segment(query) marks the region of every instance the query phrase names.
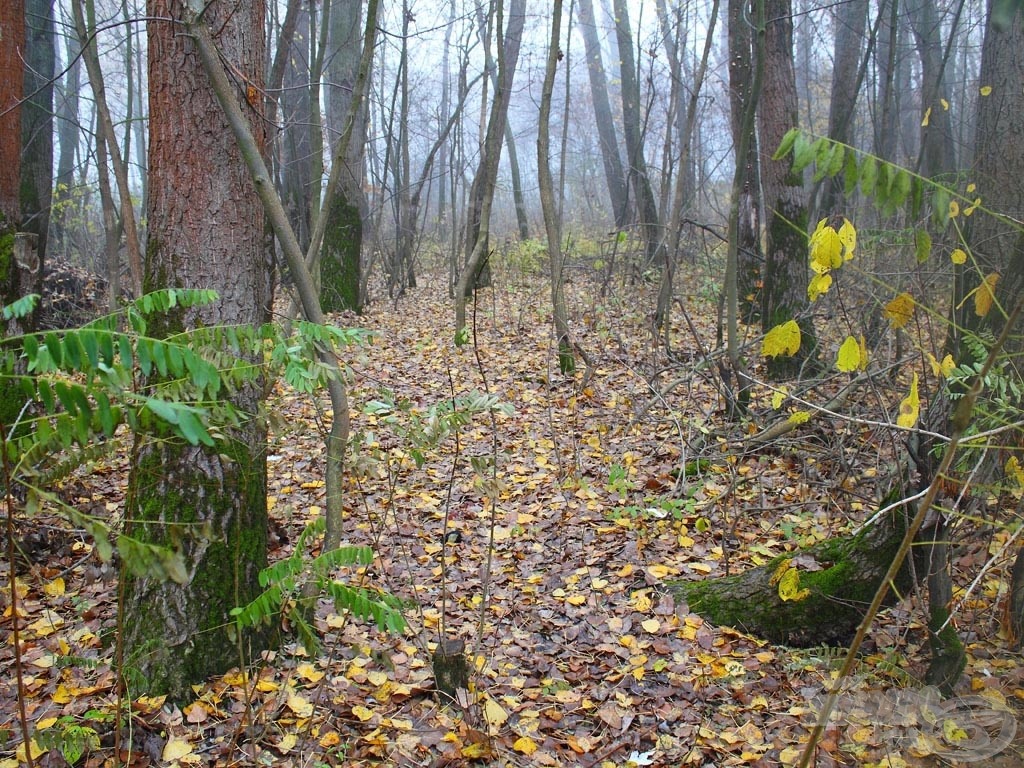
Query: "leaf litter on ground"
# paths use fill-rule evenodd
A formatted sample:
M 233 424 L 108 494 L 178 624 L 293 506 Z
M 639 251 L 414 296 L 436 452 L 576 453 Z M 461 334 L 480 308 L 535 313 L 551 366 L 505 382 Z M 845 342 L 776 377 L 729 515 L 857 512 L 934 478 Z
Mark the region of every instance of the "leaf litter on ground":
M 695 375 L 690 386 L 659 397 L 646 330 L 624 302 L 594 306 L 583 292 L 570 292 L 584 320 L 576 330 L 597 368 L 586 389 L 558 373 L 547 315 L 522 291 L 498 290 L 489 310 L 476 310 L 476 349 L 450 345 L 449 312 L 439 311 L 426 290 L 403 297 L 397 310 L 380 303 L 354 322 L 375 332 L 372 343 L 351 353 L 354 450 L 349 455 L 344 523 L 348 542 L 374 546 L 374 565 L 338 573 L 348 581 L 386 589 L 407 602 L 410 629 L 400 638 L 337 614 L 322 600 L 314 620 L 324 644 L 315 658 L 294 642 L 269 652 L 251 672 L 232 671 L 195 688 L 195 700 L 180 710 L 157 698 L 130 702 L 133 742 L 117 757 L 125 765 L 322 764 L 582 766 L 791 764 L 813 723 L 812 699 L 831 681 L 836 652 L 780 648 L 693 615 L 665 587 L 666 580 L 711 578 L 735 572 L 845 530 L 848 514 L 869 508 L 862 484 L 877 475 L 873 466 L 845 466 L 839 483 L 835 451 L 803 445 L 745 455 L 716 423 L 725 419 L 713 387 Z M 91 554 L 89 542 L 54 519 L 18 580 L 26 703 L 42 765 L 61 765 L 60 750 L 45 733 L 86 728 L 80 765 L 112 765 L 115 695 L 116 572 Z M 324 509 L 323 456 L 324 405 L 278 384 L 271 396 L 274 429 L 267 458 L 272 560 L 288 555 L 299 532 Z M 894 611 L 885 618 L 861 667 L 867 687 L 903 686 L 922 671 L 920 614 Z M 514 410 L 475 418 L 417 455 L 410 438 L 412 420 L 429 418 L 430 407 L 485 389 Z M 126 453 L 68 481 L 59 491 L 74 504 L 107 517 L 119 515 L 128 472 Z M 1024 698 L 1020 668 L 979 630 L 966 679 L 992 698 Z M 464 640 L 472 673 L 471 685 L 454 703 L 442 706 L 434 695 L 431 657 L 438 641 Z M 823 743 L 819 765 L 883 764 L 888 744 L 870 733 L 833 728 Z M 13 714 L 2 726 L 15 735 L 16 696 L 9 643 L 1 652 L 0 710 Z M 17 737 L 10 734 L 0 768 L 18 765 Z M 714 335 L 710 311 L 695 314 L 706 339 Z M 990 590 L 969 608 L 979 617 L 995 596 Z M 402 403 L 402 409 L 359 409 L 371 401 Z

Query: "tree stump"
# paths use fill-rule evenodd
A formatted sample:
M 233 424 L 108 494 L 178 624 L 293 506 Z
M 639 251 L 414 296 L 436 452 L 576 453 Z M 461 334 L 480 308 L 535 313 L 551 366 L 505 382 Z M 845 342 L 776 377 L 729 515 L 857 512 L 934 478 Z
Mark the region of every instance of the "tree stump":
M 467 660 L 465 656 L 465 642 L 460 639 L 443 640 L 434 652 L 432 660 L 432 665 L 435 677 L 435 683 L 440 699 L 443 703 L 454 703 L 456 699 L 456 690 L 460 688 L 467 689 L 469 684 L 469 672 Z

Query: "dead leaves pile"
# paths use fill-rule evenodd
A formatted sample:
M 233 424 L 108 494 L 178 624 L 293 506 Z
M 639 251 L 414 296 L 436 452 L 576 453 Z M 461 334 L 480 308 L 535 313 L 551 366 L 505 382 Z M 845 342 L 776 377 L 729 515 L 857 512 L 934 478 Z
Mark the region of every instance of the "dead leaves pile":
M 129 727 L 114 740 L 115 677 L 112 671 L 116 578 L 90 557 L 88 541 L 66 537 L 38 555 L 18 580 L 27 717 L 38 731 L 32 746 L 38 765 L 180 765 L 520 765 L 524 766 L 791 765 L 814 719 L 808 704 L 830 675 L 827 663 L 703 621 L 674 600 L 665 581 L 714 577 L 826 537 L 842 524 L 834 489 L 822 480 L 822 461 L 770 455 L 725 460 L 680 477 L 689 439 L 715 417 L 714 395 L 695 391 L 645 410 L 652 393 L 638 369 L 644 356 L 642 334 L 632 349 L 613 328 L 626 321 L 608 310 L 587 310 L 579 338 L 598 366 L 584 392 L 559 375 L 546 317 L 530 297 L 506 292 L 477 317 L 477 350 L 453 348 L 448 313 L 428 303 L 435 289 L 404 300 L 397 312 L 380 305 L 358 322 L 378 333 L 372 345 L 353 353 L 353 428 L 358 444 L 350 459 L 345 528 L 350 542 L 375 546 L 374 566 L 341 577 L 386 589 L 409 603 L 410 629 L 404 637 L 385 636 L 320 604 L 315 620 L 324 648 L 315 659 L 293 644 L 269 654 L 248 675 L 236 670 L 195 688 L 195 701 L 180 709 L 155 698 L 122 702 Z M 270 407 L 280 417 L 269 453 L 272 558 L 287 554 L 296 533 L 323 509 L 322 411 L 309 399 L 278 388 Z M 427 451 L 419 466 L 399 431 L 357 407 L 384 394 L 408 401 L 415 412 L 484 387 L 515 408 L 513 415 L 480 416 Z M 465 640 L 473 681 L 453 705 L 441 706 L 434 693 L 431 654 L 440 638 Z M 817 764 L 912 765 L 913 757 L 885 756 L 888 745 L 874 742 L 869 732 L 831 731 Z M 80 504 L 115 510 L 122 498 L 126 467 L 114 465 L 67 490 Z M 9 744 L 18 744 L 11 642 L 1 650 L 0 705 Z M 1021 696 L 1021 676 L 998 658 L 987 659 L 989 696 Z M 14 768 L 25 756 L 11 746 L 0 768 Z M 844 479 L 852 495 L 859 478 Z

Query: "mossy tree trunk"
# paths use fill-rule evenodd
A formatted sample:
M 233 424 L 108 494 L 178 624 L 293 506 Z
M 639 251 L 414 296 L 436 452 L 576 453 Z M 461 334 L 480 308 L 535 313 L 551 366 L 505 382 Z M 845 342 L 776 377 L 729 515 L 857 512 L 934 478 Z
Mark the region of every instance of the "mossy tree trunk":
M 335 130 L 328 133 L 334 161 L 341 164 L 337 196 L 325 213 L 327 221 L 320 257 L 321 305 L 325 312 L 349 310 L 361 312 L 365 301 L 362 291 L 362 249 L 365 229 L 369 219 L 364 188 L 367 123 L 367 101 L 360 98 L 355 115 L 351 113 L 352 99 L 361 64 L 362 40 L 362 0 L 334 0 L 331 7 L 329 26 L 326 97 L 328 125 Z M 353 122 L 351 135 L 346 146 L 344 159 L 338 156 L 338 145 L 342 128 L 350 118 Z
M 320 301 L 325 312 L 334 312 L 346 310 L 362 311 L 362 303 L 360 295 L 362 234 L 363 219 L 359 206 L 350 202 L 343 190 L 339 191 L 326 214 L 328 218 L 321 251 L 320 275 L 321 279 Z
M 884 515 L 875 523 L 854 535 L 831 539 L 801 552 L 778 556 L 764 565 L 739 574 L 696 582 L 676 582 L 671 585 L 672 591 L 686 600 L 690 609 L 717 624 L 732 626 L 775 642 L 798 646 L 806 646 L 824 643 L 845 643 L 853 635 L 894 556 L 905 533 L 908 517 L 901 507 Z M 799 599 L 782 600 L 778 580 L 790 569 L 796 569 L 799 578 L 794 587 Z M 904 594 L 912 584 L 912 568 L 903 566 L 895 592 Z
M 141 437 L 136 443 L 127 506 L 127 535 L 144 541 L 179 548 L 185 559 L 185 583 L 157 580 L 122 566 L 125 673 L 134 694 L 143 689 L 182 701 L 191 695 L 190 685 L 238 664 L 241 650 L 251 658 L 265 646 L 265 632 L 236 638 L 229 611 L 259 595 L 258 571 L 266 565 L 266 500 L 265 429 L 259 414 L 262 387 L 252 384 L 232 394 L 232 403 L 244 419 L 211 450 Z M 145 288 L 196 287 L 217 289 L 221 299 L 212 305 L 170 316 L 151 331 L 169 334 L 187 327 L 223 324 L 259 325 L 268 319 L 271 299 L 271 268 L 263 241 L 265 216 L 233 136 L 197 56 L 193 40 L 180 32 L 187 15 L 184 0 L 149 0 L 149 80 L 151 112 L 149 227 Z M 204 15 L 232 69 L 261 94 L 264 62 L 263 2 L 234 0 L 209 6 Z M 256 136 L 263 137 L 262 98 L 246 100 L 244 90 L 238 98 Z

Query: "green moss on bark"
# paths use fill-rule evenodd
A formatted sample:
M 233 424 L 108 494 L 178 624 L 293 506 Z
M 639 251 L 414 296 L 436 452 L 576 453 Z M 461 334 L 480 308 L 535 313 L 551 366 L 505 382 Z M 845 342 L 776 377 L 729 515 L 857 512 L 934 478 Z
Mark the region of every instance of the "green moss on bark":
M 335 312 L 348 310 L 362 312 L 360 297 L 362 230 L 362 218 L 358 207 L 340 195 L 334 201 L 330 209 L 322 247 L 321 270 L 321 304 L 324 312 Z
M 265 501 L 266 472 L 263 463 L 242 442 L 226 441 L 214 452 L 205 452 L 197 458 L 200 449 L 169 443 L 147 445 L 136 452 L 136 468 L 130 493 L 128 535 L 148 543 L 182 550 L 188 576 L 186 584 L 160 580 L 133 572 L 130 563 L 123 563 L 125 655 L 129 681 L 152 694 L 166 693 L 179 702 L 189 699 L 191 685 L 240 664 L 239 645 L 229 611 L 259 595 L 258 571 L 266 566 L 267 532 Z M 242 637 L 242 650 L 250 656 L 268 646 L 269 631 L 261 628 Z
M 737 575 L 697 582 L 674 582 L 669 585 L 671 590 L 685 599 L 690 609 L 717 624 L 733 626 L 773 641 L 797 646 L 845 642 L 855 630 L 895 554 L 905 530 L 905 520 L 901 512 L 888 516 L 856 535 L 833 539 L 799 553 L 782 555 L 757 568 Z M 799 569 L 799 590 L 807 590 L 806 596 L 798 600 L 782 600 L 774 577 L 782 561 L 793 559 L 792 567 Z M 900 573 L 897 586 L 900 591 L 907 590 L 911 581 L 910 568 L 904 567 Z

